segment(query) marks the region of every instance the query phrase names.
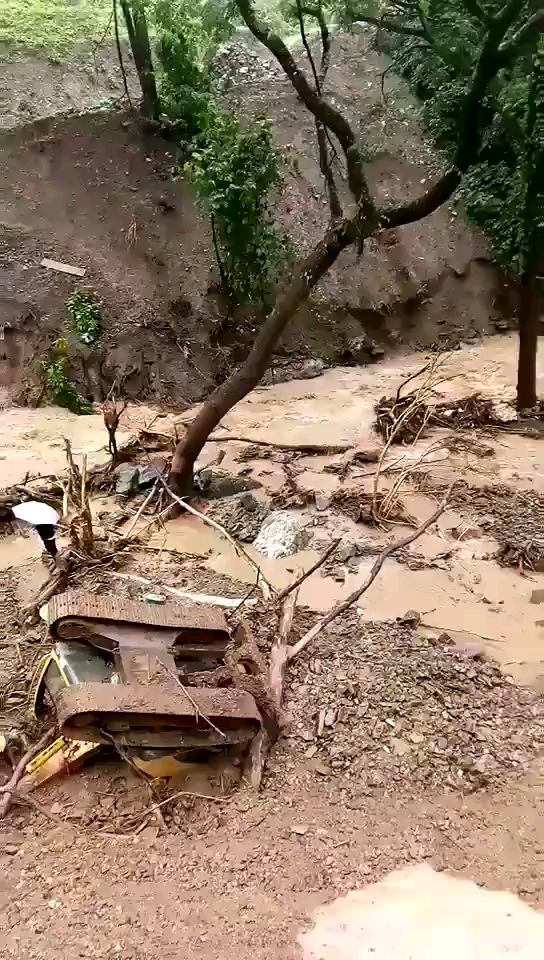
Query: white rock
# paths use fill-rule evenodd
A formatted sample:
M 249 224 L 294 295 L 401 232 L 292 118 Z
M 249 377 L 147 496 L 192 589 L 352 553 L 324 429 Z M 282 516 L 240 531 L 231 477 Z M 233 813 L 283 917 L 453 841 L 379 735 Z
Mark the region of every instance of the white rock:
M 309 518 L 304 518 L 281 511 L 277 511 L 269 515 L 265 520 L 254 542 L 255 551 L 265 557 L 277 559 L 289 556 L 300 550 L 303 546 L 305 529 Z
M 518 417 L 515 407 L 511 404 L 505 401 L 495 400 L 492 404 L 492 413 L 495 418 L 500 421 L 506 423 L 515 421 Z

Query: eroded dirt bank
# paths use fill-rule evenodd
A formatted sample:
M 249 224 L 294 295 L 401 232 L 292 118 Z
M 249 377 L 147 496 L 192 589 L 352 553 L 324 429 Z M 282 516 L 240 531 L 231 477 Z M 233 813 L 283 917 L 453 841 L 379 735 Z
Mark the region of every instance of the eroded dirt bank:
M 236 333 L 223 329 L 228 311 L 218 292 L 206 225 L 197 213 L 189 183 L 172 175 L 178 161 L 174 145 L 144 136 L 127 114 L 100 112 L 41 120 L 4 132 L 0 138 L 0 267 L 2 272 L 1 315 L 4 338 L 0 359 L 0 386 L 27 403 L 37 400 L 37 366 L 57 336 L 66 336 L 65 300 L 78 286 L 91 287 L 104 305 L 104 338 L 92 351 L 70 341 L 71 375 L 89 399 L 101 399 L 117 378 L 126 396 L 191 402 L 205 395 L 243 355 L 252 335 L 243 322 Z M 513 304 L 505 280 L 492 264 L 481 237 L 468 228 L 455 208 L 443 208 L 424 221 L 369 241 L 362 261 L 346 252 L 289 331 L 277 355 L 272 381 L 285 375 L 285 364 L 314 356 L 326 362 L 365 362 L 408 345 L 446 344 L 474 338 L 512 320 Z M 329 80 L 331 96 L 341 99 L 356 126 L 363 129 L 369 157 L 368 176 L 377 197 L 393 199 L 417 194 L 428 177 L 436 173 L 437 162 L 422 134 L 417 111 L 401 84 L 394 82 L 386 102 L 381 99 L 380 78 L 385 64 L 365 36 L 336 39 Z M 222 68 L 228 96 L 246 110 L 269 114 L 277 137 L 290 161 L 278 215 L 303 254 L 322 234 L 327 217 L 311 122 L 276 65 L 245 47 L 236 47 Z M 82 281 L 41 267 L 43 257 L 72 264 L 87 271 Z

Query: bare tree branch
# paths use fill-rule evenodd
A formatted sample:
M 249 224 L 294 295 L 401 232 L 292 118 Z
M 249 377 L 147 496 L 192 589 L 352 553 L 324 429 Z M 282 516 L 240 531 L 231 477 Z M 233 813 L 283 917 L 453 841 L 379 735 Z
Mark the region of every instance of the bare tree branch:
M 362 595 L 366 592 L 378 575 L 386 559 L 400 549 L 406 547 L 423 534 L 438 518 L 445 510 L 450 498 L 453 486 L 458 481 L 454 481 L 449 487 L 445 495 L 432 515 L 406 537 L 401 540 L 392 542 L 386 546 L 378 556 L 367 578 L 361 587 L 356 590 L 323 617 L 302 637 L 292 646 L 288 650 L 288 662 L 292 660 L 334 619 L 339 616 L 360 599 Z
M 337 109 L 313 89 L 295 61 L 290 51 L 282 39 L 257 17 L 251 0 L 236 0 L 237 7 L 244 21 L 251 32 L 277 59 L 297 92 L 315 118 L 333 133 L 339 142 L 345 155 L 350 189 L 359 206 L 359 217 L 375 221 L 375 208 L 364 171 L 364 167 L 354 133 L 349 122 Z
M 382 208 L 378 213 L 381 228 L 392 228 L 416 221 L 430 214 L 449 198 L 461 183 L 462 176 L 477 159 L 481 141 L 480 116 L 481 106 L 490 82 L 505 65 L 513 59 L 519 50 L 527 41 L 528 33 L 532 36 L 544 30 L 544 13 L 533 16 L 508 44 L 503 43 L 504 38 L 516 17 L 521 5 L 521 0 L 511 0 L 502 14 L 491 23 L 474 72 L 471 86 L 467 94 L 460 122 L 456 149 L 449 170 L 421 197 L 395 208 Z
M 322 123 L 316 120 L 315 122 L 318 147 L 320 168 L 325 182 L 329 198 L 329 203 L 332 222 L 342 219 L 344 214 L 333 172 L 330 153 L 326 137 L 326 131 Z
M 501 66 L 507 65 L 513 58 L 518 53 L 524 48 L 537 41 L 539 36 L 544 32 L 544 9 L 532 15 L 526 22 L 512 37 L 509 41 L 505 41 L 499 48 L 499 54 L 503 59 Z
M 492 18 L 482 6 L 479 0 L 461 0 L 463 6 L 466 12 L 480 23 L 486 26 L 489 26 Z

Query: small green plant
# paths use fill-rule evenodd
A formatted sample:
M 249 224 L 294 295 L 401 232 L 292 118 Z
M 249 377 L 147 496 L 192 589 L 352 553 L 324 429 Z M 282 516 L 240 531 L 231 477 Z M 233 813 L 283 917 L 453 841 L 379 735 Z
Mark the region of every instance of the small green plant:
M 82 343 L 89 346 L 97 342 L 101 332 L 101 305 L 91 292 L 77 291 L 65 301 L 72 332 Z
M 87 415 L 92 413 L 92 404 L 79 393 L 75 385 L 70 381 L 68 373 L 68 360 L 66 339 L 58 339 L 53 345 L 52 356 L 41 364 L 44 379 L 47 398 L 51 403 L 64 407 L 79 415 Z

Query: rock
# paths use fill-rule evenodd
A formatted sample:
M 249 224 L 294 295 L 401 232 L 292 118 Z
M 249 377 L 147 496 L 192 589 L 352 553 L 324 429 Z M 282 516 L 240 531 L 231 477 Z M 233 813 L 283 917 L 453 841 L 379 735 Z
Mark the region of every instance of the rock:
M 121 465 L 116 472 L 116 485 L 115 489 L 117 494 L 128 497 L 135 496 L 139 491 L 139 467 L 136 465 Z
M 120 495 L 129 497 L 134 496 L 140 492 L 149 488 L 157 479 L 162 474 L 165 465 L 165 461 L 156 461 L 158 462 L 144 465 L 123 464 L 118 467 L 115 472 L 116 478 L 116 493 Z
M 413 731 L 408 735 L 408 739 L 414 744 L 419 744 L 423 742 L 424 738 L 422 734 L 416 731 Z
M 326 366 L 323 360 L 316 358 L 312 358 L 304 362 L 299 374 L 300 379 L 312 379 L 322 375 Z
M 333 726 L 336 718 L 336 710 L 333 708 L 328 708 L 325 713 L 324 720 L 324 725 L 328 727 Z
M 289 556 L 299 551 L 303 547 L 306 535 L 306 526 L 309 520 L 283 511 L 275 511 L 265 520 L 254 543 L 255 550 L 261 555 L 273 559 L 278 559 Z
M 476 526 L 470 526 L 466 527 L 455 527 L 448 530 L 447 532 L 457 543 L 480 538 L 482 534 L 480 527 Z
M 324 762 L 315 756 L 314 758 L 309 760 L 307 764 L 308 769 L 314 771 L 322 776 L 327 776 L 331 774 L 331 768 Z
M 411 748 L 409 744 L 404 740 L 396 737 L 392 737 L 390 743 L 391 741 L 391 748 L 393 753 L 398 756 L 402 756 L 409 752 Z
M 207 515 L 222 525 L 229 534 L 241 541 L 249 543 L 255 540 L 269 511 L 269 507 L 264 503 L 258 500 L 249 491 L 231 496 L 227 496 L 209 503 L 206 511 Z
M 343 563 L 352 558 L 358 555 L 358 547 L 356 543 L 352 541 L 342 541 L 337 548 L 334 554 L 335 559 L 339 562 Z
M 17 854 L 19 850 L 19 848 L 16 844 L 8 842 L 1 848 L 2 852 L 8 855 L 13 856 Z
M 331 495 L 321 492 L 315 492 L 315 506 L 318 511 L 322 511 L 327 510 L 330 505 L 331 501 Z
M 504 401 L 494 400 L 491 405 L 491 412 L 495 419 L 505 423 L 512 422 L 518 419 L 517 411 L 513 405 Z
M 535 604 L 539 604 L 544 603 L 544 588 L 539 588 L 532 591 L 530 599 L 530 603 Z
M 161 476 L 164 471 L 164 463 L 151 463 L 147 465 L 139 467 L 139 487 L 141 491 L 153 485 L 159 476 Z
M 308 827 L 304 825 L 293 825 L 290 832 L 298 836 L 302 836 L 306 835 L 308 831 Z
M 409 610 L 401 617 L 397 618 L 400 624 L 405 625 L 416 627 L 421 623 L 422 617 L 420 613 L 414 610 Z

